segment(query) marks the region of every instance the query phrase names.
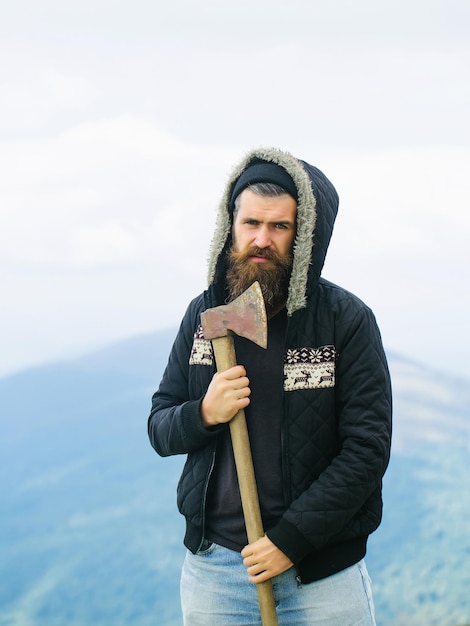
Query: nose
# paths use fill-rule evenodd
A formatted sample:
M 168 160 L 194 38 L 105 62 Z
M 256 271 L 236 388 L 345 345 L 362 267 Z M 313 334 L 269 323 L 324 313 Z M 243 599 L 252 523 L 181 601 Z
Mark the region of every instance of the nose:
M 269 231 L 268 227 L 261 226 L 256 234 L 255 242 L 254 242 L 257 247 L 262 248 L 266 248 L 270 246 L 272 241 Z

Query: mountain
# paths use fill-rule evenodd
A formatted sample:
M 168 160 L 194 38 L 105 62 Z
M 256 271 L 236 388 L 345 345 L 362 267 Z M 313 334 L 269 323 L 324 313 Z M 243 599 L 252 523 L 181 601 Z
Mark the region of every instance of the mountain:
M 184 458 L 158 458 L 147 441 L 146 424 L 152 394 L 159 382 L 175 331 L 167 331 L 130 339 L 78 359 L 28 370 L 0 380 L 0 490 L 0 626 L 179 626 L 179 573 L 183 557 L 183 522 L 176 509 L 175 491 Z M 394 390 L 395 415 L 392 459 L 384 482 L 385 520 L 369 542 L 368 565 L 373 581 L 379 626 L 459 626 L 470 621 L 470 499 L 469 455 L 470 445 L 470 394 L 468 380 L 459 380 L 389 353 Z
M 470 620 L 470 477 L 468 470 L 470 447 L 470 391 L 468 381 L 456 379 L 389 353 L 394 393 L 394 430 L 391 462 L 384 481 L 384 520 L 378 531 L 370 539 L 368 564 L 374 583 L 377 612 L 381 617 L 380 624 L 418 626 L 464 624 Z

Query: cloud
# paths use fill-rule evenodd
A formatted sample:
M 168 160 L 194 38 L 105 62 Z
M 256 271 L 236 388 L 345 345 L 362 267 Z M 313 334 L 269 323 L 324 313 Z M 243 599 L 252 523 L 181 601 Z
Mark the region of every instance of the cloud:
M 207 248 L 211 237 L 216 205 L 229 163 L 240 150 L 231 146 L 199 145 L 183 141 L 148 119 L 126 114 L 117 117 L 85 122 L 56 135 L 4 142 L 0 149 L 0 164 L 3 174 L 0 184 L 0 289 L 2 293 L 2 313 L 0 373 L 42 361 L 78 353 L 121 337 L 176 324 L 187 303 L 188 295 L 184 285 L 190 284 L 199 290 L 205 285 Z
M 465 25 L 469 20 L 468 7 L 453 1 L 386 6 L 364 0 L 358 4 L 294 1 L 292 5 L 263 2 L 228 5 L 210 1 L 195 9 L 191 3 L 178 2 L 164 7 L 140 0 L 128 11 L 105 2 L 63 4 L 49 0 L 39 8 L 30 2 L 28 12 L 10 3 L 0 51 L 10 61 L 1 68 L 0 119 L 0 283 L 2 306 L 0 372 L 178 322 L 188 299 L 205 285 L 206 261 L 218 200 L 231 167 L 247 149 L 261 145 L 277 145 L 321 167 L 337 186 L 342 203 L 325 270 L 328 277 L 357 293 L 375 308 L 389 346 L 431 359 L 433 343 L 439 345 L 441 361 L 462 368 L 468 348 L 457 329 L 466 324 L 469 312 L 467 278 L 469 126 L 466 122 L 470 99 L 470 88 L 463 79 L 470 57 Z
M 159 128 L 153 121 L 123 116 L 80 126 L 53 139 L 32 141 L 25 150 L 30 185 L 23 185 L 18 171 L 23 151 L 17 147 L 2 159 L 9 202 L 1 202 L 2 220 L 0 247 L 3 267 L 10 267 L 8 275 L 0 273 L 7 298 L 3 311 L 8 326 L 18 330 L 6 339 L 6 345 L 15 338 L 15 355 L 21 360 L 28 351 L 41 353 L 55 345 L 65 351 L 111 340 L 118 337 L 178 324 L 188 300 L 205 286 L 206 260 L 218 202 L 230 168 L 243 152 L 239 147 L 186 143 Z M 470 268 L 466 245 L 470 229 L 468 207 L 470 191 L 464 169 L 470 155 L 466 148 L 437 146 L 433 148 L 348 152 L 326 155 L 319 165 L 336 185 L 341 197 L 340 211 L 325 268 L 325 276 L 356 293 L 375 309 L 387 344 L 416 358 L 429 358 L 431 336 L 440 346 L 441 359 L 452 365 L 456 347 L 448 344 L 442 320 L 453 319 L 455 324 L 463 324 L 470 311 L 469 293 L 460 289 L 457 309 L 454 289 L 465 282 Z
M 400 259 L 405 262 L 415 260 L 437 262 L 443 266 L 468 261 L 464 241 L 470 228 L 470 215 L 466 208 L 470 195 L 470 182 L 465 174 L 470 158 L 470 147 L 436 145 L 423 147 L 408 147 L 335 157 L 329 163 L 342 190 L 343 202 L 335 238 L 341 237 L 345 246 L 347 240 L 353 238 L 362 244 L 356 247 L 356 254 L 360 257 L 371 252 L 380 253 L 385 260 Z
M 325 268 L 325 275 L 353 291 L 371 305 L 377 316 L 386 345 L 435 367 L 468 376 L 469 372 L 465 356 L 466 348 L 457 329 L 465 328 L 470 312 L 470 292 L 466 287 L 470 270 L 470 258 L 467 244 L 470 234 L 470 217 L 467 210 L 470 202 L 470 187 L 465 171 L 470 160 L 470 148 L 435 146 L 434 147 L 393 149 L 332 159 L 327 166 L 343 198 Z
M 0 204 L 0 258 L 4 263 L 84 266 L 165 261 L 166 253 L 160 254 L 170 243 L 187 245 L 189 238 L 200 233 L 215 201 L 213 178 L 222 179 L 220 163 L 229 161 L 237 152 L 235 148 L 186 143 L 159 128 L 152 120 L 139 119 L 131 115 L 123 115 L 116 118 L 87 122 L 54 137 L 34 140 L 5 142 L 0 153 L 0 163 L 4 176 L 0 191 L 3 200 Z M 203 177 L 203 171 L 211 171 L 210 175 Z

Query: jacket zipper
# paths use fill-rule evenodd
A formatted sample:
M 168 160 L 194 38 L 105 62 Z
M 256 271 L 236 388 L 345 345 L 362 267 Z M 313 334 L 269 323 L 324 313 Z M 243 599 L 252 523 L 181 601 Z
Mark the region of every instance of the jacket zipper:
M 207 493 L 210 480 L 215 464 L 216 447 L 214 444 L 214 450 L 212 454 L 211 462 L 204 486 L 203 495 L 201 502 L 201 507 L 202 533 L 197 551 L 201 550 L 205 537 L 205 516 Z M 204 292 L 204 311 L 216 305 L 214 303 L 213 292 L 209 291 Z M 214 364 L 212 368 L 212 376 L 216 369 Z
M 287 339 L 289 332 L 289 317 L 287 320 L 286 334 L 284 342 L 282 368 L 282 377 L 283 383 L 280 391 L 282 412 L 281 433 L 281 452 L 284 498 L 286 507 L 288 506 L 291 500 L 290 475 L 288 459 L 287 426 L 286 424 L 287 420 L 286 393 L 284 390 L 284 362 L 286 351 Z
M 292 499 L 292 494 L 290 484 L 290 474 L 288 453 L 287 418 L 287 410 L 286 393 L 282 386 L 281 391 L 282 418 L 281 429 L 281 448 L 282 470 L 285 506 L 288 507 Z M 284 343 L 283 358 L 282 369 L 283 367 L 283 382 L 284 380 L 284 361 L 289 333 L 290 322 L 288 316 L 287 321 L 286 335 Z M 294 565 L 296 573 L 295 579 L 299 587 L 302 583 L 301 576 L 297 565 Z
M 216 449 L 214 446 L 214 450 L 212 454 L 211 464 L 207 475 L 204 487 L 203 496 L 201 504 L 202 533 L 197 551 L 199 551 L 201 548 L 205 538 L 205 514 L 207 494 L 210 478 L 212 474 L 215 465 Z

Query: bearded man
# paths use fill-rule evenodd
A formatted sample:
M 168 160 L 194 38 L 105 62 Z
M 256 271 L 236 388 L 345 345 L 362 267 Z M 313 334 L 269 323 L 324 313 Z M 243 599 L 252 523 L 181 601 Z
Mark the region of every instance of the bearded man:
M 190 303 L 174 344 L 158 391 L 154 394 L 148 428 L 151 443 L 160 455 L 188 454 L 178 488 L 178 507 L 186 519 L 185 545 L 188 549 L 181 576 L 181 599 L 185 626 L 213 626 L 261 624 L 255 584 L 272 579 L 279 625 L 374 626 L 375 621 L 370 582 L 364 560 L 368 536 L 380 525 L 382 511 L 381 482 L 389 460 L 391 431 L 391 397 L 389 373 L 378 328 L 371 310 L 355 296 L 320 276 L 338 208 L 338 197 L 332 183 L 316 168 L 274 148 L 251 151 L 231 175 L 219 208 L 218 221 L 209 259 L 209 288 Z M 256 280 L 260 283 L 268 315 L 268 350 L 235 336 L 238 366 L 216 374 L 210 341 L 205 340 L 200 323 L 201 312 L 237 297 Z M 242 407 L 246 415 L 265 536 L 250 545 L 247 540 L 228 424 Z

